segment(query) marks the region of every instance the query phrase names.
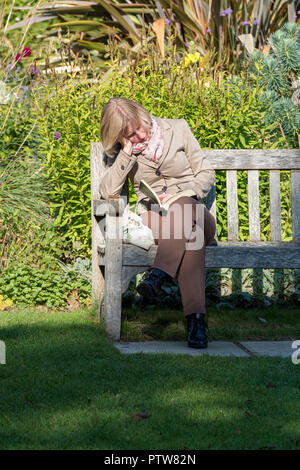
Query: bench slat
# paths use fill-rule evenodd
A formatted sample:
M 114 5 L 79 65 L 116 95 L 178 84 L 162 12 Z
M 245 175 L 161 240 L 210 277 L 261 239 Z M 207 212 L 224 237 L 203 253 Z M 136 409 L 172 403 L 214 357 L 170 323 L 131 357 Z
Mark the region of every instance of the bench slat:
M 242 247 L 233 246 L 207 247 L 206 252 L 206 267 L 217 268 L 227 267 L 232 268 L 267 268 L 271 269 L 280 268 L 300 268 L 300 245 L 289 245 L 288 242 L 286 247 L 272 246 L 240 246 Z
M 281 233 L 281 209 L 280 186 L 280 170 L 271 170 L 269 174 L 270 199 L 270 216 L 271 236 L 271 240 L 275 242 L 277 241 L 281 241 L 282 236 Z
M 227 200 L 227 214 L 228 236 L 228 240 L 239 240 L 238 219 L 238 207 L 237 184 L 237 170 L 228 170 L 226 173 L 226 178 Z
M 206 267 L 220 268 L 224 267 L 235 268 L 300 268 L 300 243 L 287 242 L 218 242 L 218 246 L 206 246 Z M 123 266 L 135 266 L 137 267 L 153 265 L 157 249 L 156 245 L 151 246 L 148 251 L 130 244 L 123 243 Z M 104 255 L 99 254 L 99 262 L 102 266 L 105 261 Z
M 260 220 L 259 197 L 259 174 L 258 170 L 248 170 L 248 203 L 249 225 L 249 237 L 251 241 L 256 241 L 260 240 Z
M 296 171 L 291 171 L 291 185 L 292 207 L 292 217 L 293 237 L 293 241 L 300 241 L 300 170 Z
M 203 149 L 206 156 L 215 170 L 249 170 L 254 169 L 269 170 L 273 169 L 282 170 L 300 169 L 300 150 L 296 149 L 290 149 L 288 150 L 282 149 L 215 149 Z
M 214 217 L 216 220 L 216 186 L 214 185 L 211 189 L 206 198 L 206 206 Z

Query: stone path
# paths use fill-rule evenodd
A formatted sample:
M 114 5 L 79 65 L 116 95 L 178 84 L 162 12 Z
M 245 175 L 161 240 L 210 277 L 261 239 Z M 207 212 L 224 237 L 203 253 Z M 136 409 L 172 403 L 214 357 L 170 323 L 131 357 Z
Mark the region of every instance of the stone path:
M 256 356 L 291 357 L 295 349 L 292 348 L 293 341 L 245 341 L 237 342 L 215 341 L 209 342 L 207 349 L 202 350 L 188 347 L 186 341 L 151 341 L 149 342 L 122 342 L 114 343 L 114 345 L 121 353 L 126 354 L 147 353 L 158 354 L 164 353 L 171 354 L 184 354 L 192 356 L 197 356 L 205 354 L 214 356 L 251 357 Z

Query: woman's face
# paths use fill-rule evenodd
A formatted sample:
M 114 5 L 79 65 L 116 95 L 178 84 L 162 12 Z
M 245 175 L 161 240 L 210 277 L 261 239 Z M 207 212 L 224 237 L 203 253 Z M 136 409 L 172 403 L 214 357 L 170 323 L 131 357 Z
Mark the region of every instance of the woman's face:
M 129 123 L 128 126 L 128 131 L 126 136 L 125 137 L 133 144 L 141 143 L 145 141 L 149 140 L 150 136 L 150 130 L 149 130 L 142 125 L 139 126 L 138 124 L 134 123 Z

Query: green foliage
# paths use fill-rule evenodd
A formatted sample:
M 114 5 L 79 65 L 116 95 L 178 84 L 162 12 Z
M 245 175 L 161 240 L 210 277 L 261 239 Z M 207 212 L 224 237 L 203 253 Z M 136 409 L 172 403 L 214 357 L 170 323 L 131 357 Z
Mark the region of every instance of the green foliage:
M 0 249 L 1 269 L 10 264 L 14 264 L 24 260 L 36 267 L 39 266 L 52 267 L 56 265 L 55 258 L 63 259 L 72 257 L 67 244 L 62 237 L 58 237 L 58 231 L 51 219 L 47 192 L 48 184 L 45 178 L 43 164 L 35 159 L 36 147 L 33 145 L 32 156 L 27 156 L 29 145 L 26 150 L 23 145 L 22 151 L 16 154 L 11 153 L 7 150 L 4 154 L 5 159 L 0 160 L 0 238 L 1 242 Z
M 56 95 L 48 99 L 44 114 L 39 113 L 41 104 L 37 100 L 36 115 L 38 122 L 40 138 L 39 151 L 40 157 L 47 168 L 46 173 L 50 188 L 48 192 L 51 202 L 50 206 L 52 214 L 55 219 L 54 225 L 59 229 L 61 234 L 66 241 L 71 243 L 75 253 L 89 253 L 89 247 L 91 222 L 90 221 L 90 164 L 89 155 L 91 142 L 98 141 L 99 118 L 95 107 L 96 93 L 89 90 L 89 86 L 80 85 L 76 87 L 70 80 L 67 90 L 59 89 Z M 59 132 L 59 139 L 54 137 Z
M 151 0 L 146 0 L 141 4 L 124 1 L 112 2 L 102 1 L 97 3 L 92 7 L 86 2 L 77 2 L 58 0 L 52 4 L 43 0 L 38 11 L 31 10 L 33 29 L 37 32 L 41 32 L 38 27 L 44 26 L 44 34 L 36 35 L 35 42 L 41 41 L 42 45 L 50 43 L 56 61 L 63 61 L 67 51 L 86 56 L 91 52 L 92 58 L 103 67 L 109 54 L 115 45 L 121 57 L 128 52 L 137 57 L 143 49 L 143 42 L 153 42 L 156 54 L 160 54 L 157 38 L 153 34 L 153 29 L 158 38 L 163 32 L 165 44 L 169 45 L 172 40 L 170 36 L 175 35 L 177 47 L 187 51 L 189 41 L 195 41 L 199 53 L 204 56 L 208 52 L 213 51 L 214 61 L 229 70 L 233 67 L 238 68 L 241 56 L 245 54 L 244 41 L 253 43 L 255 47 L 261 47 L 269 34 L 288 20 L 288 0 L 281 2 L 254 0 L 230 2 L 204 1 L 196 2 L 177 0 L 162 0 L 158 3 Z M 6 30 L 7 37 L 12 40 L 20 23 L 15 23 Z M 159 19 L 166 18 L 165 24 L 152 24 Z M 34 24 L 36 20 L 41 21 L 42 17 L 46 22 Z M 36 6 L 35 0 L 31 5 Z M 227 8 L 229 2 L 231 8 Z
M 89 282 L 74 271 L 64 274 L 60 274 L 56 271 L 50 270 L 40 270 L 27 265 L 20 264 L 11 266 L 2 271 L 0 281 L 0 292 L 4 297 L 12 300 L 20 305 L 45 305 L 49 307 L 57 308 L 66 306 L 68 296 L 76 289 L 78 293 L 81 305 L 84 305 L 87 298 L 91 296 L 91 288 Z
M 255 77 L 255 82 L 263 89 L 262 99 L 269 103 L 268 107 L 268 111 L 265 115 L 264 122 L 267 125 L 277 124 L 276 131 L 278 136 L 284 135 L 287 145 L 293 148 L 300 143 L 300 109 L 299 105 L 300 101 L 299 97 L 300 71 L 300 26 L 295 23 L 287 23 L 282 28 L 271 35 L 267 41 L 270 47 L 270 51 L 269 55 L 265 55 L 260 51 L 256 51 L 250 56 L 249 65 L 249 69 Z

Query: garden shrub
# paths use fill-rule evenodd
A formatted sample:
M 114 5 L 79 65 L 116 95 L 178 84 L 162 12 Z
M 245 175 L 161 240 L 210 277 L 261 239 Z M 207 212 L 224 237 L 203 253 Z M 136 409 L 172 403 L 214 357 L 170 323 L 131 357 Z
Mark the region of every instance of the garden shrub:
M 59 308 L 66 307 L 69 296 L 76 290 L 81 305 L 87 305 L 91 296 L 91 286 L 89 281 L 74 271 L 70 271 L 66 273 L 50 270 L 41 270 L 28 265 L 17 265 L 9 266 L 2 271 L 0 281 L 0 291 L 4 299 L 8 298 L 15 303 L 19 305 L 27 305 L 31 306 L 38 305 L 45 305 L 50 308 Z

